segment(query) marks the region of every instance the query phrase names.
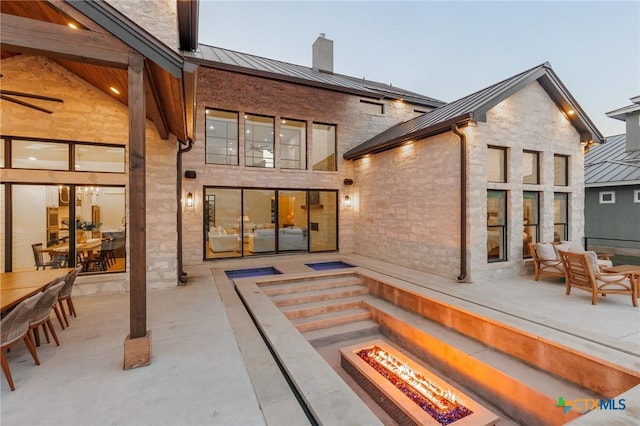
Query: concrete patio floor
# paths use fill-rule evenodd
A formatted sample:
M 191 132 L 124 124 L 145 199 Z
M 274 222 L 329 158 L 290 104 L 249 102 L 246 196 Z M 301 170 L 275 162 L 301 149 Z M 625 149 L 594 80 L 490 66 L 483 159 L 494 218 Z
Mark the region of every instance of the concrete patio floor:
M 595 355 L 604 349 L 616 351 L 620 358 L 610 361 L 622 364 L 635 371 L 640 371 L 640 308 L 633 308 L 627 296 L 610 295 L 592 307 L 588 293 L 574 290 L 570 296 L 564 295 L 564 286 L 557 278 L 534 282 L 531 276 L 499 281 L 464 284 L 356 255 L 322 254 L 220 261 L 186 268 L 189 275 L 188 286 L 148 292 L 148 327 L 152 332 L 152 362 L 150 366 L 123 372 L 123 342 L 129 327 L 129 294 L 74 297 L 78 318 L 71 318 L 71 327 L 62 331 L 54 320 L 62 346 L 44 343 L 37 351 L 42 364 L 36 367 L 23 344 L 16 345 L 7 356 L 17 390 L 12 393 L 2 377 L 0 422 L 4 425 L 233 425 L 296 424 L 282 407 L 287 405 L 274 399 L 265 402 L 264 389 L 277 386 L 268 375 L 258 376 L 250 358 L 240 348 L 257 333 L 240 322 L 246 315 L 232 299 L 236 296 L 224 278 L 223 270 L 275 266 L 284 273 L 305 271 L 307 261 L 342 260 L 418 285 L 433 297 L 440 294 L 506 322 L 526 322 L 551 328 L 550 336 L 562 343 Z M 640 391 L 637 387 L 628 393 L 627 410 L 618 420 L 623 424 L 640 419 Z M 575 424 L 602 424 L 613 418 L 610 413 L 602 412 L 580 418 Z

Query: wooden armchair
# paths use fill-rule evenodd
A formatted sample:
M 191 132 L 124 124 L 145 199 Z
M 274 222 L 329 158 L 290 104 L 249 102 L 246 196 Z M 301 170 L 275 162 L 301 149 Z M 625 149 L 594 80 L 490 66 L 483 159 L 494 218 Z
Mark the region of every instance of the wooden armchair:
M 588 252 L 582 253 L 576 253 L 563 251 L 559 251 L 560 256 L 564 266 L 565 271 L 566 289 L 566 294 L 569 295 L 573 287 L 592 293 L 592 304 L 595 305 L 599 294 L 604 296 L 607 294 L 624 294 L 631 295 L 633 307 L 637 307 L 637 302 L 636 287 L 634 283 L 634 278 L 632 274 L 609 273 L 604 273 L 600 272 L 597 262 L 597 258 Z
M 563 277 L 566 275 L 563 267 L 562 260 L 556 257 L 554 252 L 554 257 L 550 259 L 550 252 L 545 259 L 545 254 L 537 252 L 537 243 L 528 243 L 529 249 L 533 260 L 535 273 L 534 280 L 537 281 L 541 275 Z

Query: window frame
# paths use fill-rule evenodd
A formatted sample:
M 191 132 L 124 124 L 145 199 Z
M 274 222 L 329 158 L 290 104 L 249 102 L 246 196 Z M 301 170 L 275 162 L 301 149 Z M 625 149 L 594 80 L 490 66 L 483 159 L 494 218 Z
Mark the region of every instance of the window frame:
M 635 203 L 640 203 L 640 190 L 634 190 L 633 201 Z
M 553 182 L 554 186 L 566 187 L 569 186 L 569 156 L 561 154 L 554 154 L 553 161 L 554 159 L 554 178 Z M 563 164 L 564 171 L 563 176 L 559 176 L 556 169 L 557 167 L 556 160 L 564 158 L 564 166 Z M 564 183 L 558 183 L 560 178 L 564 179 Z
M 307 155 L 308 149 L 307 136 L 308 124 L 306 120 L 301 120 L 292 118 L 280 117 L 279 139 L 280 149 L 279 161 L 280 169 L 295 170 L 307 170 Z M 283 130 L 282 126 L 287 124 L 288 121 L 300 123 L 304 124 L 302 135 L 304 139 L 297 146 L 300 151 L 298 160 L 285 159 L 283 155 L 283 147 L 288 146 L 295 146 L 297 145 L 285 144 L 283 142 Z M 299 167 L 288 167 L 284 165 L 288 162 L 297 162 Z
M 312 121 L 311 138 L 311 160 L 313 164 L 315 150 L 317 146 L 314 135 L 315 127 L 316 125 L 323 126 L 330 126 L 334 128 L 333 155 L 333 169 L 317 169 L 314 164 L 310 165 L 313 172 L 338 172 L 338 126 L 335 124 L 322 122 Z
M 569 215 L 569 193 L 563 192 L 554 192 L 554 242 L 563 241 L 569 241 L 569 224 L 570 220 Z M 565 219 L 566 217 L 566 222 L 558 222 L 556 215 L 556 201 L 559 199 L 558 196 L 562 196 L 565 200 L 564 213 Z M 558 238 L 560 239 L 555 239 L 555 230 L 557 226 L 563 226 L 563 235 Z
M 599 194 L 599 204 L 615 204 L 616 202 L 616 191 L 600 191 Z M 606 196 L 609 195 L 612 197 L 609 200 L 605 199 L 605 195 Z
M 523 150 L 523 170 L 525 163 L 524 159 L 526 154 L 533 155 L 535 159 L 535 166 L 534 164 L 535 172 L 535 182 L 526 182 L 524 173 L 523 175 L 523 184 L 536 185 L 540 184 L 540 152 L 531 150 Z
M 275 128 L 275 116 L 244 112 L 244 132 L 243 136 L 244 148 L 244 163 L 245 167 L 264 169 L 275 169 L 276 165 Z M 247 133 L 249 133 L 248 129 L 248 122 L 250 121 L 250 117 L 266 118 L 271 120 L 271 141 L 264 141 L 265 144 L 271 144 L 271 150 L 273 155 L 270 167 L 268 161 L 263 155 L 262 160 L 264 165 L 255 164 L 253 161 L 250 165 L 247 160 L 259 158 L 261 157 L 247 155 L 249 151 L 248 146 Z M 251 143 L 264 143 L 261 141 L 259 142 L 253 139 L 254 132 L 252 135 Z M 258 123 L 260 122 L 256 121 L 254 122 Z
M 238 166 L 239 162 L 240 118 L 240 113 L 237 111 L 221 109 L 219 108 L 205 107 L 205 165 L 211 164 L 212 165 L 221 165 Z M 235 122 L 236 128 L 235 146 L 231 149 L 235 149 L 235 162 L 229 162 L 229 159 L 234 157 L 227 153 L 225 154 L 226 162 L 210 162 L 208 159 L 209 154 L 208 145 L 209 147 L 208 140 L 209 136 L 208 134 L 209 126 L 207 122 L 208 120 L 208 115 L 209 111 L 217 111 L 230 114 L 235 114 L 236 118 Z M 230 138 L 226 137 L 226 144 L 228 144 Z M 225 144 L 225 150 L 228 151 L 229 149 Z M 222 155 L 220 154 L 211 154 L 214 155 Z M 216 139 L 222 139 L 221 137 Z
M 523 191 L 523 229 L 523 233 L 527 233 L 524 230 L 529 227 L 533 227 L 535 229 L 535 233 L 531 236 L 533 237 L 531 242 L 536 243 L 540 241 L 540 194 L 542 194 L 538 191 Z M 534 223 L 530 223 L 524 224 L 524 202 L 526 194 L 534 194 L 535 196 L 536 204 L 535 208 L 536 208 L 535 216 L 538 220 Z M 531 252 L 530 254 L 528 244 L 523 244 L 523 259 L 527 259 L 532 257 Z
M 498 193 L 503 194 L 502 198 L 504 207 L 504 211 L 501 213 L 504 220 L 501 224 L 489 224 L 489 209 L 487 205 L 487 242 L 489 241 L 489 231 L 492 229 L 498 229 L 502 231 L 502 236 L 501 240 L 502 248 L 502 253 L 496 258 L 489 258 L 489 252 L 487 252 L 487 263 L 493 263 L 504 262 L 508 261 L 508 254 L 507 245 L 508 237 L 507 233 L 508 229 L 508 201 L 509 191 L 505 190 L 487 189 L 487 204 L 489 199 L 494 197 L 489 197 L 489 193 Z
M 500 165 L 503 175 L 502 180 L 491 180 L 489 174 L 490 176 L 489 169 L 490 171 L 489 164 L 489 155 L 487 154 L 487 177 L 486 175 L 487 182 L 496 183 L 508 183 L 509 179 L 508 168 L 508 148 L 500 146 L 488 145 L 487 149 L 487 153 L 491 150 L 498 151 L 502 152 L 501 165 Z

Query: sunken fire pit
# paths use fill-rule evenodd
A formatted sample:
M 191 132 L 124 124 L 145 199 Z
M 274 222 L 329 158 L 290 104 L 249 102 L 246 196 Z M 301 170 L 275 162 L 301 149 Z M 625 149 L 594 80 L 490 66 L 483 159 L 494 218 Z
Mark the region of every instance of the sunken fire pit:
M 342 368 L 397 422 L 402 425 L 451 425 L 455 426 L 472 425 L 492 425 L 500 418 L 410 359 L 381 339 L 340 349 Z

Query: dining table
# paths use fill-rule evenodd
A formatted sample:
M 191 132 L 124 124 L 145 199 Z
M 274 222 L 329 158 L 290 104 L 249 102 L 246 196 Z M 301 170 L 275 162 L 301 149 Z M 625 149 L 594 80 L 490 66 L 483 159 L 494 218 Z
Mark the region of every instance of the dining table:
M 68 256 L 70 250 L 68 241 L 42 248 L 38 251 L 42 253 L 46 253 L 50 255 L 55 267 L 64 266 L 69 264 Z M 102 244 L 102 238 L 94 238 L 76 244 L 76 253 L 82 253 L 83 258 L 91 260 L 94 254 L 94 250 L 99 250 Z
M 13 307 L 20 303 L 20 302 L 46 288 L 53 281 L 65 276 L 75 268 L 59 268 L 57 269 L 48 269 L 32 271 L 6 272 L 0 274 L 0 311 L 4 311 Z

